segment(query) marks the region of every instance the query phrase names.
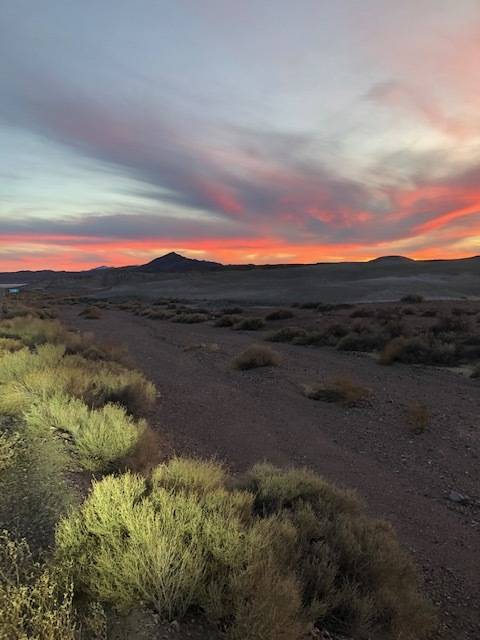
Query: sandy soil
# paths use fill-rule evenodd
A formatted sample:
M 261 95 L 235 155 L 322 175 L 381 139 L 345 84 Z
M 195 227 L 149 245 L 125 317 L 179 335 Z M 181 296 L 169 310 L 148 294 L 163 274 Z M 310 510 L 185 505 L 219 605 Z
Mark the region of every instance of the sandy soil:
M 75 328 L 94 331 L 99 340 L 127 345 L 134 363 L 153 380 L 162 394 L 158 409 L 151 417 L 152 425 L 166 433 L 172 450 L 182 454 L 218 457 L 238 472 L 263 459 L 281 465 L 308 465 L 343 487 L 354 487 L 367 503 L 370 514 L 390 520 L 422 570 L 428 593 L 439 608 L 442 623 L 437 638 L 475 640 L 480 639 L 480 536 L 480 503 L 460 504 L 449 499 L 452 490 L 479 499 L 480 476 L 479 447 L 480 381 L 440 369 L 412 366 L 380 367 L 371 356 L 341 352 L 328 348 L 310 348 L 279 344 L 271 345 L 283 356 L 280 367 L 242 372 L 231 369 L 231 359 L 249 345 L 262 340 L 262 332 L 238 332 L 205 324 L 185 325 L 141 318 L 123 311 L 104 311 L 101 320 L 89 321 L 78 317 L 79 307 L 62 309 L 62 319 Z M 300 393 L 301 384 L 346 375 L 373 390 L 372 398 L 359 407 L 351 408 L 309 400 Z M 411 435 L 405 415 L 413 400 L 427 404 L 431 415 L 431 425 L 423 435 Z M 204 346 L 218 344 L 218 351 Z

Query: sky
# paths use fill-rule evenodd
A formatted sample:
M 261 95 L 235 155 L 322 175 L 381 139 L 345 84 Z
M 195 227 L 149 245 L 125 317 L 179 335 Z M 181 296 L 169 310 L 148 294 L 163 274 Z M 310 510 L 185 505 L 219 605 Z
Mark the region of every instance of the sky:
M 395 253 L 420 259 L 461 257 L 480 254 L 480 0 L 243 0 L 2 0 L 0 14 L 0 271 L 49 268 L 78 270 L 103 265 L 141 264 L 172 250 L 193 257 L 231 263 L 266 263 L 364 260 Z

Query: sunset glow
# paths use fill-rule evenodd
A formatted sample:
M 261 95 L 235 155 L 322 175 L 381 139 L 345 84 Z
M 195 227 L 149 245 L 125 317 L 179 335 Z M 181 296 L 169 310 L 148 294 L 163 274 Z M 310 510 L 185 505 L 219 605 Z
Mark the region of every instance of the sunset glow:
M 366 260 L 386 254 L 401 254 L 420 259 L 464 257 L 480 253 L 480 8 L 476 0 L 384 2 L 379 0 L 322 2 L 316 0 L 234 3 L 221 0 L 128 3 L 98 0 L 86 4 L 49 0 L 43 3 L 6 0 L 0 18 L 0 271 L 51 269 L 71 270 L 142 263 L 169 251 L 229 263 L 267 263 Z

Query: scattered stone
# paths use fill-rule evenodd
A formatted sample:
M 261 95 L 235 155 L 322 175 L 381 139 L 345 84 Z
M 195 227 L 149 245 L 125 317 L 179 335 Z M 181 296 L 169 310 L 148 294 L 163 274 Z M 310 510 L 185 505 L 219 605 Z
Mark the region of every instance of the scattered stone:
M 472 504 L 473 500 L 468 496 L 460 493 L 454 490 L 452 490 L 449 494 L 448 499 L 452 502 L 457 503 L 463 505 L 467 505 Z

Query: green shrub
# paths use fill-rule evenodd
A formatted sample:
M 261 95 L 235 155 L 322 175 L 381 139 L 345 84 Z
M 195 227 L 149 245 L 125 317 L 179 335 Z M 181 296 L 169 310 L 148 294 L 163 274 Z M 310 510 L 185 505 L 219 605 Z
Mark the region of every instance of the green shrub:
M 0 338 L 0 356 L 2 351 L 16 351 L 20 350 L 24 347 L 23 343 L 19 340 L 14 338 Z
M 0 322 L 0 337 L 14 338 L 22 341 L 25 345 L 30 346 L 42 345 L 46 343 L 59 344 L 67 344 L 71 335 L 57 320 L 45 320 L 28 317 L 16 317 L 10 320 L 5 320 Z
M 245 370 L 262 367 L 271 366 L 278 366 L 280 363 L 280 355 L 269 347 L 261 345 L 252 345 L 245 350 L 245 351 L 234 358 L 232 365 L 235 369 Z
M 261 329 L 265 327 L 265 322 L 263 318 L 253 317 L 245 318 L 237 323 L 234 327 L 235 330 L 241 330 L 252 331 Z
M 299 327 L 284 327 L 268 334 L 265 339 L 272 342 L 291 342 L 296 338 L 306 336 L 307 333 L 306 330 Z
M 201 495 L 224 487 L 226 480 L 226 473 L 223 466 L 213 461 L 200 461 L 195 459 L 181 458 L 175 457 L 167 463 L 156 467 L 152 474 L 152 480 L 155 486 L 162 487 L 168 490 L 178 491 L 180 490 L 193 491 Z
M 18 542 L 4 533 L 0 537 L 0 640 L 77 640 L 78 638 L 72 603 L 72 584 L 58 572 L 35 561 L 25 541 Z
M 47 398 L 59 393 L 70 395 L 83 399 L 89 406 L 100 407 L 110 402 L 122 404 L 132 415 L 143 415 L 152 408 L 156 400 L 156 389 L 140 372 L 127 369 L 114 362 L 90 361 L 80 356 L 63 356 L 65 349 L 60 345 L 42 345 L 34 352 L 30 352 L 26 349 L 13 353 L 0 354 L 0 412 L 9 415 L 21 415 L 33 401 L 39 398 Z
M 108 477 L 94 485 L 92 492 L 83 505 L 60 523 L 57 532 L 58 558 L 72 560 L 74 581 L 78 589 L 122 611 L 127 611 L 142 602 L 154 608 L 165 619 L 181 618 L 192 607 L 201 608 L 210 620 L 217 620 L 228 626 L 230 638 L 268 638 L 283 637 L 280 623 L 300 630 L 298 605 L 301 600 L 294 576 L 286 576 L 275 563 L 272 550 L 286 545 L 294 536 L 293 528 L 272 520 L 256 524 L 245 520 L 245 513 L 254 498 L 243 491 L 231 494 L 223 489 L 214 489 L 204 492 L 179 490 L 174 492 L 157 485 L 150 491 L 141 477 L 126 474 L 120 477 Z M 269 620 L 273 628 L 264 635 L 240 635 L 248 625 L 259 624 L 265 611 L 265 603 L 255 598 L 257 581 L 255 577 L 260 573 L 270 584 Z M 259 572 L 257 565 L 263 562 L 263 570 Z M 296 634 L 289 636 L 293 640 L 301 635 Z M 290 605 L 282 610 L 287 599 Z
M 80 400 L 61 395 L 56 395 L 39 402 L 34 402 L 24 415 L 25 421 L 31 429 L 40 431 L 44 428 L 48 428 L 60 434 L 66 434 L 72 439 L 72 451 L 77 456 L 82 467 L 89 470 L 104 470 L 116 465 L 132 452 L 138 441 L 140 433 L 145 426 L 143 422 L 136 423 L 125 412 L 123 408 L 115 405 L 107 405 L 99 409 L 90 409 Z
M 287 309 L 278 309 L 280 310 L 276 310 L 269 313 L 265 316 L 265 320 L 270 321 L 282 320 L 287 319 L 294 317 L 294 316 L 293 312 Z

